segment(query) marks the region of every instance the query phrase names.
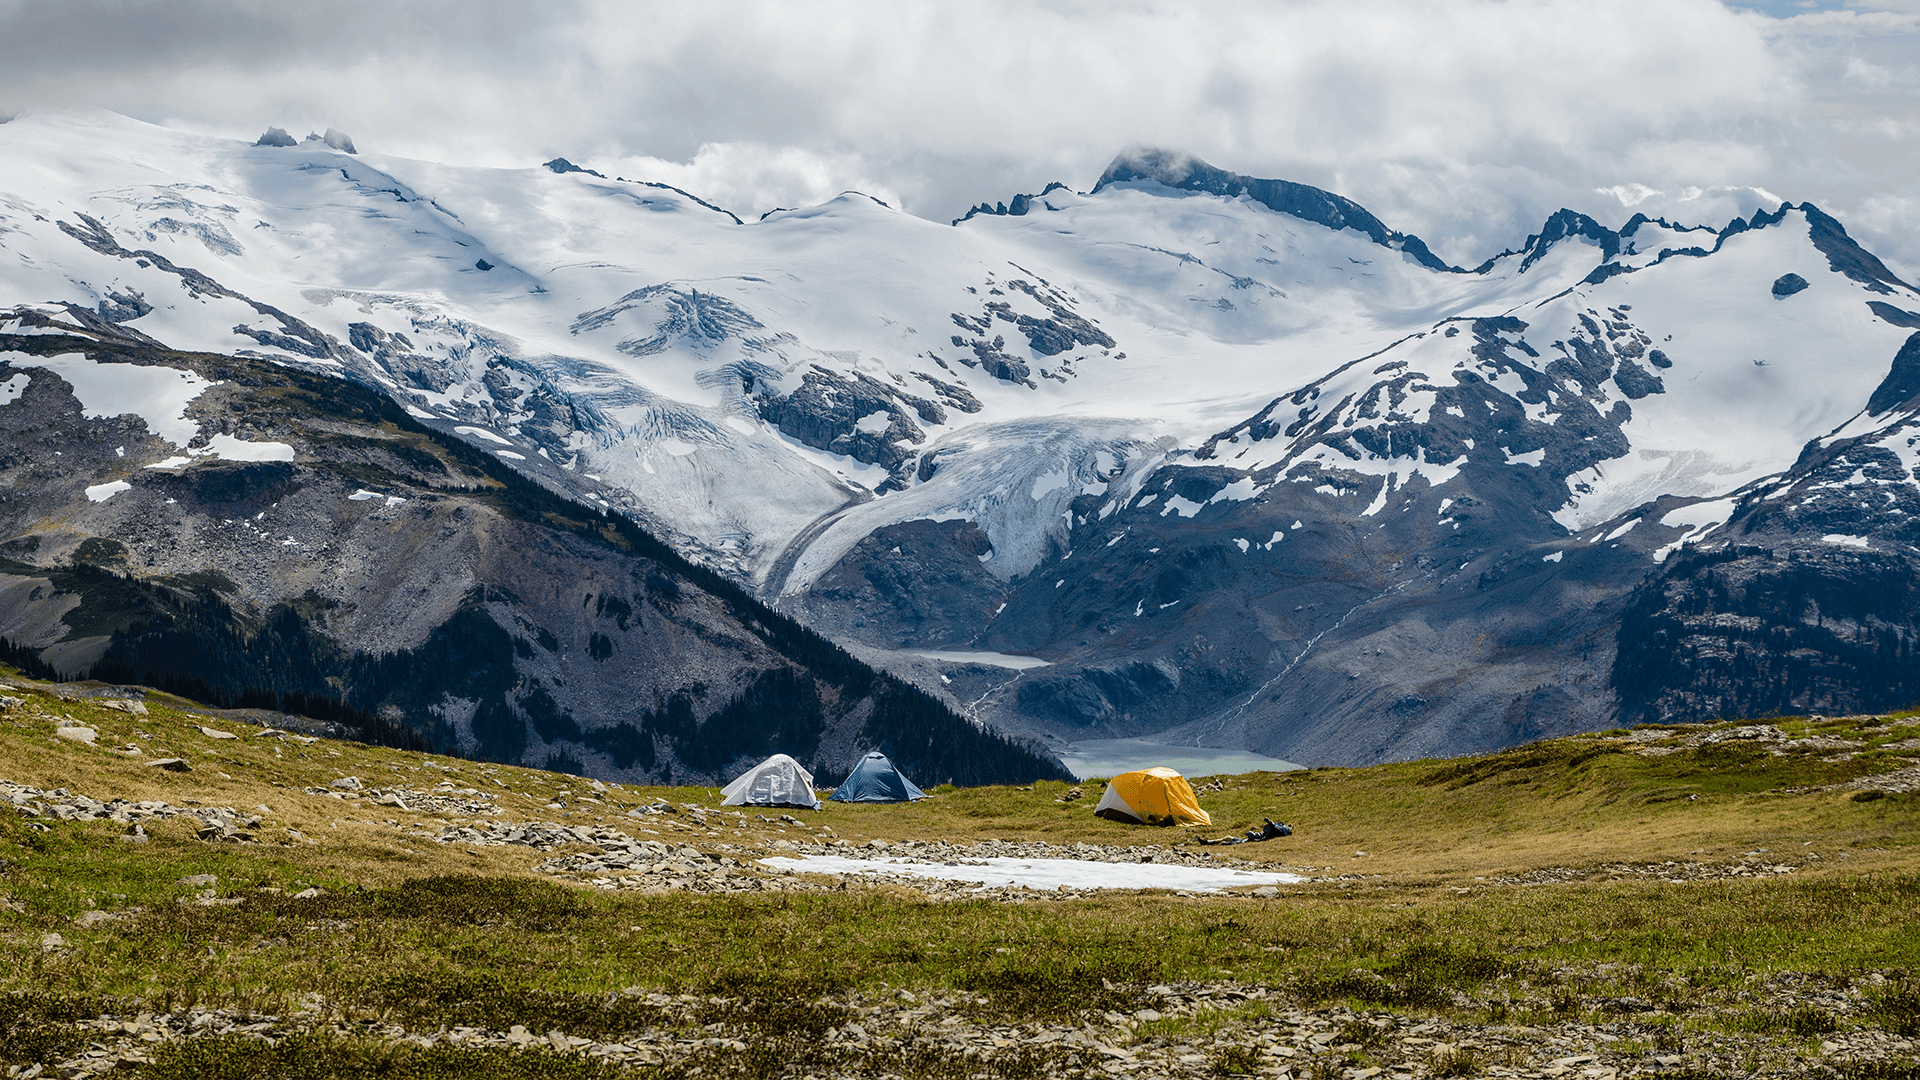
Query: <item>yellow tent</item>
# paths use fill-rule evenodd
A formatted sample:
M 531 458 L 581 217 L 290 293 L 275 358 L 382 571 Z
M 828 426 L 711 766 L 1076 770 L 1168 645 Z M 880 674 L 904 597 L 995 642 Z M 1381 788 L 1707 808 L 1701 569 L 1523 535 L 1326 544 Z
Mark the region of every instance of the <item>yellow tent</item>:
M 1178 824 L 1184 826 L 1211 825 L 1210 816 L 1200 808 L 1192 788 L 1178 772 L 1163 766 L 1150 769 L 1128 772 L 1112 778 L 1094 811 L 1096 815 L 1120 821 L 1164 826 Z

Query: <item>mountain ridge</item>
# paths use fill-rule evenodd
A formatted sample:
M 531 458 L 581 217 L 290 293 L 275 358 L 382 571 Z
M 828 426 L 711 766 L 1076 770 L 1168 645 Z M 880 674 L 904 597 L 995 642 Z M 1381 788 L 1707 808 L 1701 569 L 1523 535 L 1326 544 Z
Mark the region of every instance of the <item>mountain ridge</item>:
M 493 762 L 547 761 L 576 773 L 718 782 L 743 760 L 784 748 L 830 777 L 849 769 L 870 742 L 921 764 L 924 774 L 974 783 L 993 776 L 1060 775 L 1057 765 L 964 721 L 761 604 L 724 577 L 689 562 L 626 519 L 593 509 L 505 468 L 501 459 L 429 430 L 386 398 L 350 383 L 251 360 L 178 354 L 135 338 L 90 334 L 42 315 L 0 336 L 0 364 L 21 392 L 0 414 L 18 445 L 72 424 L 101 448 L 114 439 L 156 438 L 137 417 L 86 418 L 103 379 L 180 372 L 210 375 L 188 404 L 218 458 L 190 464 L 191 454 L 85 491 L 83 512 L 63 511 L 62 489 L 92 478 L 51 462 L 5 461 L 10 491 L 30 475 L 41 491 L 0 504 L 9 537 L 0 567 L 1 617 L 11 648 L 70 677 L 146 683 L 221 702 L 310 711 L 315 705 L 409 729 L 435 748 Z M 585 613 L 569 619 L 557 593 L 585 587 Z M 633 671 L 608 669 L 615 655 L 633 655 Z
M 1676 551 L 1733 542 L 1730 513 L 1753 491 L 1778 489 L 1815 442 L 1874 434 L 1907 485 L 1913 469 L 1889 443 L 1907 411 L 1891 367 L 1908 340 L 1912 289 L 1814 205 L 1790 203 L 1714 229 L 1633 216 L 1617 231 L 1569 209 L 1473 272 L 1447 265 L 1349 199 L 1303 185 L 1244 177 L 1168 151 L 1128 152 L 1085 194 L 1060 185 L 938 225 L 851 196 L 737 225 L 680 192 L 548 166 L 483 172 L 304 145 L 265 149 L 189 140 L 117 120 L 113 146 L 57 121 L 6 125 L 1 244 L 23 257 L 0 277 L 15 297 L 50 298 L 173 347 L 253 356 L 374 387 L 421 424 L 585 505 L 626 519 L 982 723 L 1046 741 L 1161 733 L 1316 763 L 1474 750 L 1611 723 L 1630 698 L 1710 706 L 1712 675 L 1662 668 L 1675 685 L 1627 687 L 1614 657 L 1660 609 L 1634 599 Z M 1781 540 L 1814 553 L 1844 534 L 1879 550 L 1897 534 L 1826 529 Z M 925 658 L 942 650 L 1018 654 L 1018 668 Z M 17 163 L 40 156 L 71 163 L 75 179 L 62 188 Z M 1863 490 L 1880 482 L 1851 474 L 1818 482 Z M 150 179 L 120 182 L 136 153 Z

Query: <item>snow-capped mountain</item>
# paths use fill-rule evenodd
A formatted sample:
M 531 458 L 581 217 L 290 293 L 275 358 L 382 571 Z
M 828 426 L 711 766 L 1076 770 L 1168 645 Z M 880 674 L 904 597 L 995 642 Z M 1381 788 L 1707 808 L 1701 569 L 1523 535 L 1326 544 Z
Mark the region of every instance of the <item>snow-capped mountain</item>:
M 939 225 L 857 194 L 747 222 L 686 192 L 555 162 L 492 171 L 356 154 L 345 137 L 251 146 L 87 114 L 27 114 L 0 129 L 0 302 L 97 321 L 178 349 L 258 357 L 379 387 L 423 424 L 466 440 L 550 488 L 630 517 L 813 625 L 996 725 L 1055 737 L 1152 733 L 1320 763 L 1475 749 L 1639 715 L 1697 715 L 1758 697 L 1704 688 L 1700 665 L 1644 664 L 1643 625 L 1676 589 L 1672 552 L 1788 515 L 1820 491 L 1865 490 L 1898 513 L 1912 478 L 1898 449 L 1919 361 L 1894 362 L 1920 323 L 1920 297 L 1814 206 L 1784 206 L 1716 229 L 1634 218 L 1617 230 L 1562 210 L 1520 249 L 1457 267 L 1347 199 L 1303 185 L 1239 176 L 1167 151 L 1124 153 L 1085 194 L 1059 184 Z M 1897 552 L 1892 533 L 1831 523 L 1788 533 L 1814 553 Z M 1823 708 L 1847 676 L 1803 686 L 1780 676 L 1781 707 Z M 1047 662 L 963 663 L 921 651 L 1017 654 Z M 125 483 L 151 462 L 129 460 L 92 478 Z

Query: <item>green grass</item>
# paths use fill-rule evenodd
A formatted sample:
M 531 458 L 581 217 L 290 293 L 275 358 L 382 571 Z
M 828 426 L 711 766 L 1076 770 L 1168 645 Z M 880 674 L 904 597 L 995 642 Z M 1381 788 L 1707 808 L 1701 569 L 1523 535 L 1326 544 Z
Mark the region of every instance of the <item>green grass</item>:
M 225 1001 L 276 1012 L 309 991 L 340 997 L 365 1014 L 492 1026 L 517 1014 L 581 1033 L 618 1034 L 653 1015 L 615 992 L 627 987 L 756 996 L 755 986 L 873 989 L 888 985 L 959 991 L 977 1016 L 1049 1017 L 1141 1008 L 1140 988 L 1150 983 L 1221 978 L 1286 986 L 1301 1000 L 1442 1009 L 1456 990 L 1477 995 L 1503 980 L 1553 986 L 1558 968 L 1613 966 L 1617 973 L 1568 990 L 1666 997 L 1679 1006 L 1705 990 L 1737 988 L 1752 971 L 1853 972 L 1869 968 L 1920 969 L 1920 939 L 1911 933 L 1911 911 L 1920 910 L 1920 875 L 1878 874 L 1853 878 L 1718 882 L 1681 886 L 1619 882 L 1509 891 L 1472 899 L 1384 890 L 1272 902 L 1125 896 L 1068 904 L 932 903 L 884 892 L 763 897 L 612 897 L 523 880 L 437 878 L 307 900 L 251 893 L 230 907 L 161 903 L 123 923 L 61 928 L 70 950 L 46 955 L 20 935 L 5 949 L 20 979 L 67 996 L 150 1001 L 172 1008 Z M 1895 989 L 1883 998 L 1889 1020 L 1915 1017 L 1913 991 Z M 57 925 L 11 914 L 13 925 Z
M 1918 800 L 1897 794 L 1863 802 L 1819 787 L 1898 765 L 1881 746 L 1920 735 L 1913 718 L 1778 723 L 1791 737 L 1843 736 L 1866 744 L 1854 759 L 1826 761 L 1832 752 L 1738 742 L 1645 757 L 1617 735 L 1578 736 L 1471 759 L 1235 777 L 1202 799 L 1221 835 L 1272 817 L 1297 827 L 1291 839 L 1227 849 L 1225 854 L 1307 866 L 1319 880 L 1269 900 L 1142 893 L 1070 900 L 932 902 L 904 889 L 719 896 L 613 894 L 553 883 L 529 872 L 548 852 L 431 844 L 409 836 L 434 818 L 300 794 L 340 774 L 426 789 L 444 776 L 500 793 L 509 818 L 645 826 L 621 812 L 656 798 L 714 806 L 713 789 L 608 788 L 590 805 L 582 779 L 345 744 L 206 740 L 182 703 L 155 695 L 140 719 L 25 689 L 29 705 L 0 717 L 0 777 L 91 794 L 273 810 L 260 845 L 203 844 L 183 821 L 152 823 L 147 844 L 121 843 L 120 826 L 0 819 L 0 1061 L 55 1061 L 83 1043 L 67 1019 L 213 1007 L 285 1015 L 318 993 L 331 1019 L 389 1021 L 420 1032 L 458 1025 L 613 1039 L 677 1025 L 733 1033 L 752 1053 L 697 1058 L 703 1077 L 884 1069 L 904 1077 L 1053 1075 L 1086 1063 L 1028 1048 L 963 1060 L 909 1034 L 850 1058 L 821 1037 L 847 1020 L 846 994 L 936 993 L 974 1023 L 1070 1022 L 1153 1007 L 1152 984 L 1194 981 L 1269 985 L 1290 1003 L 1448 1015 L 1465 1024 L 1608 1020 L 1608 1001 L 1638 1000 L 1674 1019 L 1646 1037 L 1662 1053 L 1703 1032 L 1802 1041 L 1863 1024 L 1920 1035 Z M 1093 797 L 1057 804 L 1064 783 L 948 790 L 912 807 L 839 806 L 794 824 L 715 817 L 712 830 L 654 828 L 671 844 L 766 844 L 777 838 L 1009 839 L 1161 845 L 1190 843 L 1195 830 L 1134 828 L 1091 817 Z M 598 1064 L 545 1051 L 403 1046 L 346 1036 L 271 1045 L 236 1037 L 167 1043 L 142 1074 L 334 1076 L 607 1075 Z M 1535 869 L 1671 861 L 1728 862 L 1757 849 L 1805 868 L 1789 876 L 1670 883 L 1634 876 L 1533 887 L 1495 887 L 1491 878 Z M 1745 997 L 1755 976 L 1796 971 L 1844 988 L 1871 970 L 1890 974 L 1857 1014 L 1761 1009 Z M 1257 1021 L 1266 1004 L 1142 1024 L 1139 1033 L 1186 1039 Z M 163 774 L 110 752 L 139 733 L 196 761 L 193 774 Z M 53 725 L 78 720 L 103 731 L 98 748 L 51 740 Z M 1437 1075 L 1469 1075 L 1488 1062 L 1456 1050 L 1430 1063 Z M 713 999 L 692 1016 L 650 1002 L 652 990 Z M 225 905 L 204 907 L 182 877 L 211 873 Z M 1221 1050 L 1206 1067 L 1237 1076 L 1255 1062 Z M 1374 1028 L 1342 1035 L 1364 1057 Z M 90 909 L 121 913 L 116 921 L 76 925 Z M 1706 728 L 1661 731 L 1669 747 Z M 571 789 L 566 811 L 544 808 Z
M 231 1035 L 180 1040 L 163 1045 L 151 1062 L 132 1073 L 141 1080 L 318 1080 L 441 1080 L 445 1078 L 482 1076 L 504 1080 L 608 1080 L 634 1075 L 627 1070 L 577 1054 L 558 1054 L 542 1049 L 463 1048 L 439 1043 L 429 1048 L 323 1035 L 293 1036 L 274 1043 L 257 1037 Z

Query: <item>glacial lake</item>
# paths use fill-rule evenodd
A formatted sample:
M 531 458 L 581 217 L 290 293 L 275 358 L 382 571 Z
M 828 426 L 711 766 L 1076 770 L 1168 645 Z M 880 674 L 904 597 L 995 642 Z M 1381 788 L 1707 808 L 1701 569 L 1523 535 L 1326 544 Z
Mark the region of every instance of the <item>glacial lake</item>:
M 1026 670 L 1048 666 L 1049 662 L 1037 657 L 984 651 L 922 650 L 908 650 L 910 655 L 953 664 L 974 664 L 999 667 L 1015 670 Z
M 1061 760 L 1076 777 L 1110 777 L 1122 772 L 1158 766 L 1169 767 L 1189 777 L 1264 771 L 1282 772 L 1303 769 L 1301 765 L 1247 751 L 1163 744 L 1133 738 L 1129 739 L 1079 740 L 1070 749 L 1057 752 Z

